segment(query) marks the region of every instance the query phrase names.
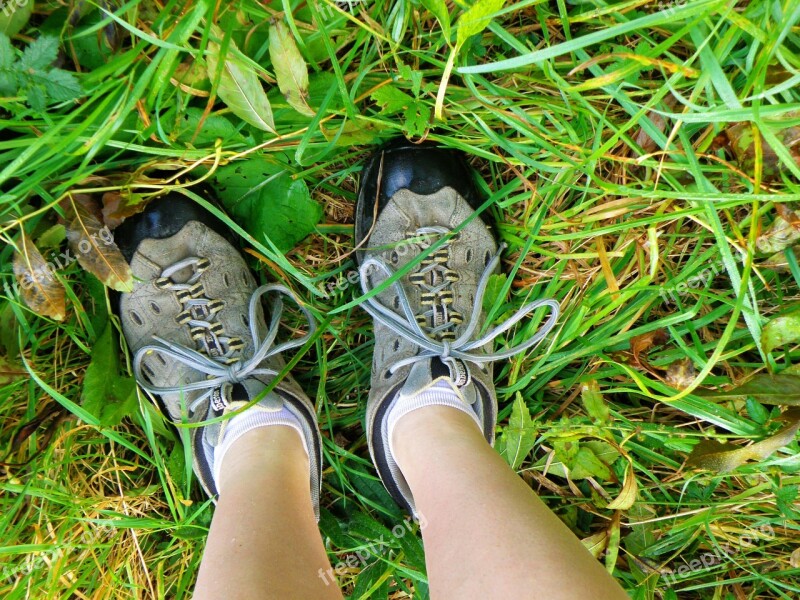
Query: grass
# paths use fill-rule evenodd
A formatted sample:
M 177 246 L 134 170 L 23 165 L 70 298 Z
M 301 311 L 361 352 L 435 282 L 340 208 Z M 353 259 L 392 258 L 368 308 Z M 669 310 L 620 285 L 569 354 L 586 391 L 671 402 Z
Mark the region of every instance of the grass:
M 354 2 L 352 13 L 331 2 L 226 3 L 131 1 L 105 14 L 88 2 L 74 27 L 56 2 L 42 2 L 13 43 L 20 49 L 44 32 L 61 39 L 60 67 L 79 74 L 81 100 L 53 102 L 45 112 L 31 109 L 22 96 L 0 98 L 0 229 L 3 239 L 0 338 L 5 357 L 0 389 L 0 594 L 5 598 L 181 598 L 191 593 L 212 511 L 190 476 L 180 441 L 140 394 L 132 414 L 110 427 L 82 407 L 83 376 L 109 311 L 106 289 L 74 263 L 57 273 L 68 289 L 69 314 L 62 323 L 38 316 L 21 303 L 11 271 L 13 244 L 22 225 L 33 238 L 55 223 L 67 192 L 119 190 L 150 194 L 190 183 L 232 161 L 289 156 L 284 170 L 306 183 L 325 214 L 313 233 L 285 254 L 235 223 L 263 281 L 284 281 L 298 292 L 321 319 L 320 333 L 293 370 L 318 407 L 326 460 L 321 528 L 334 565 L 361 549 L 371 555 L 366 564 L 347 569 L 340 582 L 350 598 L 428 597 L 421 538 L 389 533 L 404 518 L 383 490 L 370 464 L 362 427 L 373 341 L 354 286 L 323 295 L 320 288 L 353 270 L 351 222 L 361 160 L 383 139 L 409 132 L 467 151 L 482 176 L 490 212 L 509 247 L 490 309 L 497 318 L 535 297 L 556 297 L 564 311 L 556 331 L 536 350 L 496 366 L 501 430 L 514 435 L 508 423 L 518 393 L 533 417 L 534 448 L 517 470 L 604 562 L 634 598 L 794 598 L 798 596 L 798 442 L 728 473 L 693 470 L 684 461 L 696 442 L 760 439 L 774 431 L 776 411 L 749 400 L 714 400 L 700 392 L 739 383 L 752 374 L 790 370 L 800 356 L 794 341 L 768 351 L 761 340 L 765 325 L 797 305 L 800 268 L 790 243 L 776 259 L 758 250 L 781 210 L 800 200 L 798 146 L 800 6 L 791 0 L 690 0 L 686 2 L 525 0 L 506 3 L 487 27 L 461 43 L 443 98 L 443 118 L 428 129 L 452 46 L 426 2 Z M 209 95 L 208 83 L 185 80 L 178 67 L 203 62 L 212 23 L 243 22 L 233 36 L 260 72 L 274 111 L 277 135 L 253 129 Z M 309 67 L 314 118 L 294 112 L 277 91 L 267 51 L 267 20 L 285 18 Z M 612 463 L 584 478 L 565 479 L 564 462 L 574 468 L 567 442 L 576 442 Z M 392 110 L 376 91 L 389 85 L 407 94 L 408 106 Z M 225 118 L 234 133 L 197 135 L 212 126 L 202 119 Z M 636 496 L 612 509 L 626 477 L 637 483 Z M 518 326 L 505 342 L 520 342 L 535 332 L 538 320 Z M 455 32 L 466 3 L 447 3 Z M 749 133 L 724 142 L 739 121 Z M 188 186 L 185 193 L 201 202 L 200 188 Z M 658 331 L 662 344 L 646 343 Z

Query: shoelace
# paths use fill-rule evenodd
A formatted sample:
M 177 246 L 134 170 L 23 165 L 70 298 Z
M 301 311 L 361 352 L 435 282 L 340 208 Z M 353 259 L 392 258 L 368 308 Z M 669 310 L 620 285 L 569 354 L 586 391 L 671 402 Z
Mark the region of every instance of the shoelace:
M 506 245 L 502 244 L 487 265 L 478 283 L 472 311 L 462 334 L 453 341 L 438 341 L 427 335 L 418 322 L 410 304 L 408 297 L 399 281 L 392 282 L 391 286 L 397 294 L 402 315 L 379 302 L 377 294 L 364 300 L 361 306 L 374 318 L 406 340 L 420 347 L 423 351 L 416 355 L 396 362 L 389 368 L 390 374 L 402 367 L 419 361 L 438 357 L 455 372 L 460 371 L 456 361 L 470 362 L 478 365 L 511 357 L 531 348 L 545 337 L 556 324 L 560 311 L 559 304 L 553 299 L 538 300 L 523 306 L 505 321 L 476 339 L 472 339 L 479 324 L 483 301 L 488 283 Z M 522 343 L 502 351 L 484 354 L 472 352 L 507 331 L 526 316 L 542 306 L 550 307 L 550 315 L 542 327 L 529 339 Z M 365 260 L 359 269 L 362 290 L 365 295 L 372 290 L 370 271 L 376 268 L 390 278 L 393 274 L 392 269 L 381 259 L 372 257 Z
M 217 389 L 226 383 L 235 384 L 254 376 L 278 376 L 278 371 L 258 366 L 266 359 L 287 350 L 300 347 L 308 341 L 314 333 L 316 325 L 312 314 L 287 287 L 277 284 L 268 284 L 255 289 L 249 301 L 249 330 L 256 350 L 250 358 L 226 365 L 196 350 L 153 336 L 155 344 L 144 346 L 134 355 L 133 368 L 136 378 L 144 389 L 153 394 L 185 393 L 190 391 L 205 390 L 189 407 L 190 414 Z M 160 387 L 149 384 L 143 378 L 142 361 L 149 352 L 157 352 L 170 359 L 178 361 L 189 367 L 206 375 L 207 379 L 194 383 L 172 387 Z M 274 346 L 283 310 L 283 301 L 281 296 L 286 296 L 296 303 L 308 321 L 308 332 L 302 336 Z M 258 330 L 258 311 L 260 298 L 269 293 L 274 293 L 270 308 L 270 324 L 265 337 L 261 340 Z

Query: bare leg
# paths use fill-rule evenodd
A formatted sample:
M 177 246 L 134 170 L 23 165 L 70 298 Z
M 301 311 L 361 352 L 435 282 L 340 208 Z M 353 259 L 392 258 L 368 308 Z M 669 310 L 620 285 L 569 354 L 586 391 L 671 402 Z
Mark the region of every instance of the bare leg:
M 470 417 L 451 407 L 429 406 L 411 412 L 400 418 L 393 432 L 395 458 L 409 484 L 425 526 L 422 530 L 432 597 L 437 600 L 475 598 L 487 599 L 536 598 L 551 600 L 585 598 L 595 600 L 628 599 L 622 589 L 564 525 L 486 442 Z
M 228 598 L 237 600 L 260 599 L 342 599 L 335 577 L 324 578 L 317 573 L 329 573 L 330 566 L 315 519 L 309 488 L 309 463 L 300 436 L 291 427 L 271 426 L 250 430 L 234 443 L 224 458 L 219 482 L 220 498 L 213 519 L 195 590 L 195 600 Z

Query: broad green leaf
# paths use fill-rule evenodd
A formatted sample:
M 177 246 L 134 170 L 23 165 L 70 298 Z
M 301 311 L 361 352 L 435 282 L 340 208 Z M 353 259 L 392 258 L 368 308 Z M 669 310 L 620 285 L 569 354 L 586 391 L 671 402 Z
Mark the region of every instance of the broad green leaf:
M 119 347 L 113 326 L 109 323 L 96 341 L 92 350 L 90 364 L 86 371 L 83 382 L 82 405 L 85 410 L 97 418 L 101 426 L 113 426 L 119 424 L 124 417 L 132 414 L 138 405 L 135 390 L 136 386 L 134 378 L 120 374 Z
M 421 0 L 422 5 L 436 17 L 442 29 L 446 40 L 450 41 L 451 29 L 451 24 L 450 15 L 445 0 Z
M 20 65 L 23 70 L 43 70 L 52 65 L 55 61 L 58 55 L 58 38 L 51 36 L 41 36 L 26 47 L 20 60 Z
M 574 440 L 553 439 L 554 460 L 547 456 L 541 458 L 534 466 L 542 469 L 547 467 L 547 473 L 563 478 L 582 479 L 592 475 L 586 473 L 592 470 L 592 465 L 596 465 L 593 458 L 586 455 L 586 450 L 590 451 L 599 462 L 609 468 L 620 456 L 620 452 L 609 443 L 599 440 L 593 440 L 586 442 L 581 442 Z M 576 470 L 577 461 L 581 450 L 585 453 L 580 457 L 583 462 L 581 468 Z M 606 478 L 610 477 L 610 472 L 600 467 L 596 471 L 603 474 Z
M 45 73 L 30 74 L 32 79 L 36 84 L 41 84 L 50 101 L 59 102 L 73 100 L 81 96 L 83 91 L 77 78 L 70 72 L 60 69 L 52 69 Z
M 207 63 L 209 78 L 214 82 L 218 81 L 217 93 L 234 114 L 251 125 L 265 131 L 275 132 L 272 110 L 266 94 L 252 66 L 238 56 L 235 44 L 231 41 L 226 56 L 220 56 L 221 48 L 217 42 L 210 41 L 208 45 Z M 215 26 L 214 32 L 221 40 L 224 34 Z
M 290 106 L 302 114 L 309 116 L 314 116 L 315 112 L 309 105 L 308 101 L 309 93 L 309 82 L 307 66 L 297 47 L 296 43 L 291 31 L 280 21 L 275 21 L 269 28 L 269 52 L 279 89 L 286 99 Z
M 482 32 L 489 24 L 491 20 L 503 6 L 505 0 L 478 0 L 465 12 L 460 16 L 456 23 L 457 31 L 457 46 L 461 48 L 468 38 Z
M 401 111 L 414 104 L 414 99 L 404 92 L 398 89 L 392 84 L 384 85 L 373 92 L 370 96 L 381 108 L 384 115 L 391 115 Z
M 788 409 L 781 417 L 781 420 L 790 422 L 787 426 L 768 438 L 744 447 L 728 443 L 722 443 L 712 440 L 704 440 L 697 444 L 687 459 L 687 465 L 698 468 L 711 470 L 716 472 L 725 473 L 733 470 L 750 460 L 763 460 L 779 449 L 793 442 L 800 427 L 800 409 Z
M 590 417 L 600 424 L 606 424 L 609 420 L 610 414 L 608 406 L 603 398 L 596 380 L 589 380 L 582 385 L 581 392 L 581 398 L 585 408 Z
M 15 51 L 10 39 L 7 35 L 0 33 L 0 71 L 10 69 L 12 66 L 16 57 Z
M 36 246 L 41 249 L 54 249 L 60 247 L 66 236 L 66 230 L 63 224 L 58 223 L 52 226 L 39 235 L 39 236 L 36 240 Z
M 762 331 L 762 344 L 766 352 L 770 352 L 774 349 L 800 340 L 800 311 L 795 311 L 789 314 L 771 319 L 764 327 Z
M 234 124 L 226 116 L 215 113 L 206 115 L 204 109 L 199 107 L 187 107 L 184 112 L 178 115 L 177 111 L 170 111 L 163 121 L 175 124 L 170 134 L 176 141 L 197 146 L 213 145 L 218 138 L 224 141 L 241 141 L 245 139 Z
M 430 109 L 424 104 L 416 100 L 404 92 L 391 85 L 385 85 L 371 94 L 371 98 L 382 108 L 382 115 L 387 116 L 402 112 L 405 118 L 404 128 L 409 136 L 418 136 L 424 133 L 430 123 Z
M 600 460 L 588 446 L 581 445 L 573 461 L 572 469 L 570 473 L 570 477 L 575 480 L 588 478 L 590 477 L 595 478 L 601 481 L 605 481 L 611 478 L 611 472 L 607 465 Z
M 507 275 L 504 273 L 490 275 L 486 288 L 483 300 L 483 306 L 484 310 L 489 311 L 500 298 L 500 295 L 507 281 Z
M 28 22 L 32 14 L 34 6 L 34 0 L 29 0 L 21 2 L 17 2 L 14 0 L 5 0 L 0 7 L 0 32 L 9 36 L 13 36 L 22 30 Z
M 737 399 L 751 396 L 762 403 L 770 405 L 800 405 L 800 376 L 796 375 L 781 374 L 775 375 L 758 374 L 754 376 L 741 386 L 728 390 L 698 393 L 699 396 L 716 399 Z
M 512 408 L 512 412 L 508 424 L 503 430 L 499 450 L 501 454 L 512 468 L 517 469 L 533 448 L 536 440 L 539 425 L 531 419 L 529 410 L 521 394 L 517 392 Z
M 215 188 L 219 198 L 227 210 L 250 234 L 260 241 L 270 240 L 282 252 L 288 251 L 312 232 L 322 216 L 322 207 L 311 198 L 306 183 L 301 179 L 294 179 L 286 166 L 258 157 L 235 162 L 217 169 L 214 175 Z
M 748 397 L 746 401 L 746 409 L 751 419 L 762 425 L 766 423 L 769 417 L 769 411 L 760 403 L 751 397 Z

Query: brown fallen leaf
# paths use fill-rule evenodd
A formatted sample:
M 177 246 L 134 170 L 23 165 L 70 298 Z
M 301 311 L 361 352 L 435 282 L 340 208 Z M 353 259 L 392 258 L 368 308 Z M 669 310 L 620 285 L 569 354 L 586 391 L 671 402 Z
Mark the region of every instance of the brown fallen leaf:
M 143 211 L 147 205 L 147 200 L 141 195 L 128 192 L 114 191 L 112 192 L 106 192 L 102 197 L 102 212 L 103 222 L 112 230 L 116 229 L 127 218 Z
M 13 266 L 14 273 L 20 289 L 20 295 L 25 304 L 37 314 L 59 321 L 63 320 L 66 314 L 66 291 L 63 285 L 54 274 L 52 269 L 38 249 L 22 230 L 17 252 L 14 253 Z
M 14 362 L 5 356 L 0 356 L 0 384 L 2 386 L 28 376 L 27 372 L 23 366 Z
M 687 466 L 724 473 L 734 470 L 749 460 L 763 460 L 779 449 L 793 442 L 800 427 L 800 409 L 792 408 L 783 413 L 779 419 L 790 422 L 787 426 L 768 438 L 744 447 L 728 443 L 722 443 L 711 440 L 704 440 L 697 444 L 687 459 Z
M 773 149 L 753 123 L 749 122 L 734 123 L 724 132 L 727 139 L 727 145 L 743 172 L 751 176 L 755 176 L 757 146 L 761 146 L 761 167 L 763 180 L 768 181 L 779 179 L 781 171 L 785 168 L 781 160 Z M 791 126 L 782 128 L 776 126 L 769 129 L 775 133 L 778 140 L 787 148 L 792 159 L 800 166 L 800 127 Z M 785 120 L 796 118 L 796 113 L 790 112 L 784 115 Z
M 650 154 L 659 149 L 658 145 L 646 132 L 641 126 L 635 135 L 635 141 L 642 149 L 644 155 Z M 666 129 L 666 118 L 661 114 L 654 111 L 649 111 L 647 117 L 658 130 L 663 133 Z M 678 100 L 670 94 L 663 101 L 666 108 L 670 111 L 678 104 Z
M 100 221 L 100 208 L 90 196 L 79 194 L 69 196 L 64 207 L 67 214 L 67 237 L 70 247 L 82 268 L 98 277 L 103 284 L 120 292 L 130 292 L 133 287 L 133 279 L 131 270 L 114 241 L 110 229 Z
M 630 342 L 631 350 L 635 364 L 651 372 L 652 370 L 647 359 L 647 353 L 654 347 L 663 345 L 670 339 L 666 329 L 661 328 L 638 336 L 633 337 Z

